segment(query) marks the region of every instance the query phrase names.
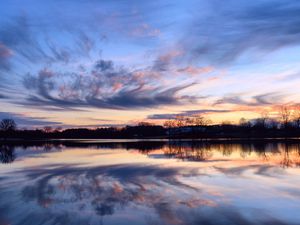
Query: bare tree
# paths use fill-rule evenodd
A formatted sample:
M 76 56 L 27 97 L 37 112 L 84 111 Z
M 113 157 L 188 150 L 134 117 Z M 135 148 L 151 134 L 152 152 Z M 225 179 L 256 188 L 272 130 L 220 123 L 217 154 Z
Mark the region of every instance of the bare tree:
M 186 117 L 185 120 L 185 125 L 188 126 L 193 126 L 194 124 L 194 119 L 189 117 Z
M 136 125 L 141 126 L 154 126 L 154 124 L 147 122 L 141 121 L 143 122 L 140 122 Z
M 172 128 L 176 126 L 175 123 L 175 121 L 170 119 L 170 120 L 165 121 L 163 125 L 164 126 L 168 128 Z
M 45 126 L 44 128 L 44 132 L 47 133 L 51 133 L 53 130 L 54 129 L 50 126 Z
M 300 107 L 298 104 L 294 110 L 293 115 L 293 119 L 297 128 L 300 128 Z
M 3 119 L 0 123 L 0 130 L 7 131 L 11 131 L 15 130 L 17 126 L 14 120 L 12 119 Z
M 269 112 L 267 111 L 263 111 L 262 113 L 261 111 L 261 115 L 259 119 L 258 117 L 255 121 L 255 127 L 262 128 L 267 128 L 267 123 L 269 119 Z
M 275 129 L 275 130 L 279 128 L 280 124 L 276 119 L 272 119 L 270 120 L 269 121 L 269 125 L 271 129 Z
M 280 110 L 280 115 L 283 127 L 286 128 L 287 128 L 290 122 L 291 112 L 291 110 L 286 106 L 282 106 Z
M 175 127 L 176 125 L 175 124 L 175 120 L 170 119 L 166 121 L 165 121 L 163 125 L 164 127 L 168 128 L 169 136 L 171 133 L 171 129 Z
M 269 119 L 269 112 L 265 110 L 266 111 L 261 112 L 261 117 L 263 125 L 263 127 L 267 127 L 267 123 Z
M 55 132 L 60 132 L 64 129 L 61 127 L 56 127 L 55 130 Z
M 184 116 L 176 116 L 176 125 L 177 127 L 181 127 L 185 125 L 185 120 Z
M 194 119 L 194 125 L 197 126 L 204 126 L 208 124 L 208 120 L 207 120 L 201 115 L 197 115 Z
M 239 125 L 242 127 L 246 127 L 245 128 L 247 127 L 251 127 L 251 123 L 247 120 L 245 118 L 241 118 L 239 121 Z

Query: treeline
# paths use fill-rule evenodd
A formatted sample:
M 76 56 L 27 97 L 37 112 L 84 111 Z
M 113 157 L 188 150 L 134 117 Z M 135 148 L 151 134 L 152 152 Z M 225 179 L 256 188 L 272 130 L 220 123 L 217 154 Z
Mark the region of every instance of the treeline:
M 128 126 L 120 128 L 114 127 L 92 129 L 84 128 L 65 129 L 57 128 L 52 128 L 48 126 L 42 129 L 28 130 L 22 130 L 16 129 L 16 125 L 14 121 L 10 120 L 11 126 L 3 126 L 1 125 L 3 121 L 0 124 L 0 138 L 5 139 L 11 138 L 26 139 L 73 139 L 93 139 L 102 138 L 106 139 L 129 138 L 161 138 L 165 137 L 166 133 L 166 129 L 162 126 L 155 125 L 147 123 L 140 123 L 135 126 Z M 5 119 L 5 123 L 7 124 L 8 119 Z
M 240 119 L 238 124 L 234 124 L 227 121 L 213 126 L 211 121 L 203 116 L 199 115 L 195 116 L 178 116 L 175 118 L 165 121 L 164 127 L 168 129 L 167 134 L 174 138 L 269 138 L 292 137 L 300 137 L 300 108 L 284 106 L 276 112 L 276 116 L 272 116 L 267 111 L 263 112 L 259 118 L 248 120 L 244 118 Z
M 229 122 L 224 122 L 221 124 L 214 124 L 208 119 L 201 115 L 193 116 L 181 116 L 165 121 L 163 126 L 142 122 L 134 126 L 127 126 L 120 128 L 112 127 L 92 129 L 84 128 L 65 129 L 59 128 L 54 128 L 47 126 L 42 129 L 30 130 L 23 130 L 17 129 L 17 125 L 12 119 L 3 119 L 0 123 L 0 139 L 14 138 L 23 139 L 79 139 L 95 139 L 102 138 L 106 139 L 129 138 L 268 138 L 291 137 L 300 137 L 300 110 L 291 109 L 287 107 L 282 107 L 276 118 L 270 117 L 268 113 L 263 113 L 260 118 L 249 120 L 242 118 L 238 124 L 233 124 Z

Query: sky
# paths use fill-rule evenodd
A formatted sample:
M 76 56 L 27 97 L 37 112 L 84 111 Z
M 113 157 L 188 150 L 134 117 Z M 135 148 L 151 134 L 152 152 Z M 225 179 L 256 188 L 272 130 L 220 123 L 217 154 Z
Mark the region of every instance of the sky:
M 272 116 L 276 116 L 279 107 L 283 105 L 296 106 L 300 101 L 300 93 L 298 89 L 300 84 L 300 2 L 296 0 L 225 0 L 146 1 L 130 0 L 107 1 L 93 0 L 1 0 L 0 9 L 0 118 L 14 118 L 20 127 L 91 127 L 132 124 L 142 121 L 146 121 L 158 124 L 177 115 L 195 116 L 200 114 L 216 123 L 227 121 L 237 122 L 241 117 L 252 119 L 267 111 Z

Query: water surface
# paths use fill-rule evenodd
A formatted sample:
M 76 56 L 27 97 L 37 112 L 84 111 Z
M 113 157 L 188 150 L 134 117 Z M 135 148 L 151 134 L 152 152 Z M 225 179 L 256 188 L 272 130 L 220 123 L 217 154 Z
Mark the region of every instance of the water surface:
M 0 143 L 0 225 L 9 224 L 25 225 L 34 224 L 84 224 L 88 225 L 101 224 L 145 224 L 149 225 L 172 224 L 205 224 L 210 225 L 263 224 L 267 225 L 286 224 L 300 224 L 300 144 L 296 142 L 289 143 L 281 142 L 226 142 L 154 141 L 123 140 L 119 141 L 78 141 L 19 143 Z

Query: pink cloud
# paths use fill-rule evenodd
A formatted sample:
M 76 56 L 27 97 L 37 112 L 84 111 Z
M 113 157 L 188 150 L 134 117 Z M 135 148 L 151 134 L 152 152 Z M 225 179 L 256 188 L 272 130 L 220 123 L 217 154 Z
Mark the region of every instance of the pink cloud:
M 190 74 L 191 75 L 198 75 L 204 73 L 208 73 L 212 71 L 213 71 L 213 67 L 200 67 L 188 66 L 184 68 L 182 68 L 177 70 L 177 72 Z
M 156 37 L 160 35 L 161 33 L 161 31 L 159 29 L 151 27 L 149 24 L 145 23 L 142 24 L 132 30 L 130 33 L 132 36 L 141 37 Z
M 11 50 L 7 47 L 1 43 L 0 44 L 0 58 L 8 58 L 12 56 L 13 54 L 12 50 Z

